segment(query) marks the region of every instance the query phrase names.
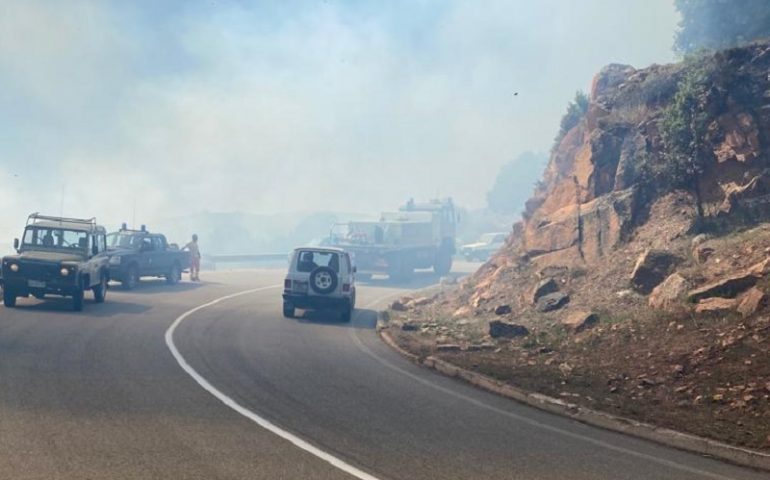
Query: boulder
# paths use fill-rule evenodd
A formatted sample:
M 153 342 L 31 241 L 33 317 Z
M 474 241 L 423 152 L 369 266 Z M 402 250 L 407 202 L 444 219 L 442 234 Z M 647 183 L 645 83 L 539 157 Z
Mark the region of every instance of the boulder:
M 532 292 L 532 303 L 535 304 L 542 297 L 548 294 L 554 293 L 558 291 L 558 285 L 553 278 L 544 278 L 537 283 Z
M 733 298 L 742 292 L 754 286 L 758 279 L 758 275 L 748 270 L 746 270 L 709 283 L 690 291 L 687 295 L 688 300 L 692 302 L 698 302 L 699 300 L 711 297 L 718 297 Z
M 489 322 L 489 335 L 493 338 L 511 338 L 525 336 L 529 334 L 528 329 L 522 325 L 496 320 Z
M 567 329 L 575 333 L 578 333 L 593 326 L 598 322 L 599 318 L 596 313 L 583 311 L 577 311 L 566 316 L 561 322 Z
M 631 285 L 633 289 L 642 294 L 648 294 L 668 276 L 681 259 L 667 251 L 649 249 L 641 254 L 635 265 L 631 275 Z
M 662 310 L 668 310 L 678 303 L 683 301 L 689 287 L 689 283 L 684 277 L 677 273 L 674 273 L 669 276 L 660 284 L 654 288 L 649 297 L 648 303 L 651 308 Z
M 696 313 L 714 314 L 725 313 L 732 311 L 737 307 L 738 303 L 737 299 L 717 297 L 712 297 L 708 298 L 705 298 L 699 301 L 695 308 Z
M 544 296 L 539 299 L 536 305 L 536 309 L 541 312 L 547 312 L 557 310 L 559 309 L 568 303 L 570 299 L 569 295 L 561 292 L 556 292 Z
M 394 300 L 390 306 L 390 309 L 396 311 L 405 311 L 407 310 L 407 306 L 399 300 Z
M 426 305 L 432 303 L 434 299 L 430 297 L 421 297 L 411 300 L 407 305 L 407 307 L 417 307 Z
M 693 258 L 699 263 L 705 263 L 709 257 L 710 257 L 715 253 L 715 249 L 711 247 L 701 245 L 694 248 L 693 251 Z
M 745 318 L 763 309 L 767 304 L 768 299 L 766 293 L 755 286 L 751 288 L 741 296 L 737 309 L 740 314 Z
M 495 308 L 494 313 L 497 315 L 505 315 L 509 314 L 513 311 L 512 310 L 511 306 L 506 304 L 507 305 L 500 305 Z

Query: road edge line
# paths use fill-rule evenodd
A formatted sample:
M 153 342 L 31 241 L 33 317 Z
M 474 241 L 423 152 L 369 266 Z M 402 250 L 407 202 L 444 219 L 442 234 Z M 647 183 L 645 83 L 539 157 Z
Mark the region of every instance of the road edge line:
M 737 465 L 770 472 L 770 454 L 734 446 L 706 438 L 652 425 L 580 406 L 557 398 L 519 388 L 485 375 L 465 369 L 433 356 L 422 358 L 404 349 L 395 341 L 386 327 L 378 317 L 377 332 L 382 341 L 400 355 L 419 366 L 436 371 L 448 377 L 462 380 L 478 388 L 544 411 L 572 419 L 585 424 L 647 440 L 670 447 L 718 459 Z
M 210 383 L 192 367 L 180 353 L 173 340 L 173 335 L 179 324 L 188 317 L 200 311 L 224 301 L 241 296 L 266 290 L 279 288 L 283 285 L 272 285 L 238 292 L 218 298 L 188 310 L 177 317 L 167 329 L 164 336 L 167 347 L 181 368 L 201 387 L 216 398 L 226 406 L 250 420 L 266 430 L 285 440 L 304 451 L 326 462 L 339 470 L 361 480 L 379 480 L 378 478 L 359 469 L 339 458 L 311 444 L 298 436 L 279 427 L 265 418 L 241 405 L 215 387 Z

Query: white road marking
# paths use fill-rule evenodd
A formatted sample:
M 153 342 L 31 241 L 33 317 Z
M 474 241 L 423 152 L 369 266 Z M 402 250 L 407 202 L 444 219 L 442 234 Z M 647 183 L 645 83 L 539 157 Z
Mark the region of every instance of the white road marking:
M 224 301 L 244 295 L 281 287 L 283 285 L 274 285 L 244 291 L 221 297 L 187 311 L 178 317 L 165 332 L 165 341 L 172 354 L 182 369 L 188 374 L 203 388 L 227 406 L 265 429 L 288 441 L 297 447 L 332 465 L 336 468 L 361 480 L 377 480 L 379 479 L 320 449 L 299 437 L 281 428 L 254 412 L 241 405 L 215 387 L 190 366 L 174 344 L 173 337 L 174 331 L 181 322 L 191 315 L 202 310 Z
M 543 423 L 488 404 L 484 402 L 442 386 L 406 370 L 381 357 L 365 345 L 357 333 L 358 329 L 354 328 L 348 332 L 351 337 L 360 350 L 387 368 L 400 373 L 422 384 L 446 394 L 465 401 L 483 409 L 497 413 L 527 424 L 578 440 L 586 442 L 620 453 L 629 455 L 682 471 L 719 480 L 734 480 L 733 478 L 695 468 L 676 462 L 615 445 L 578 433 Z M 399 296 L 398 294 L 389 294 L 366 304 L 364 308 L 372 308 L 391 298 Z

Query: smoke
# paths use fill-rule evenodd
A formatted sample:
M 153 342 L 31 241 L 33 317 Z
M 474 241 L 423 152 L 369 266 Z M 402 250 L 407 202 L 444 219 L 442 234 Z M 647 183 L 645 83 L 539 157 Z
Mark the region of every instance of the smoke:
M 75 216 L 96 216 L 109 226 L 133 219 L 147 224 L 209 211 L 263 213 L 303 211 L 375 211 L 392 208 L 408 197 L 452 196 L 462 205 L 481 207 L 499 167 L 524 150 L 548 150 L 565 105 L 575 90 L 585 88 L 601 65 L 616 61 L 640 65 L 671 60 L 670 45 L 677 17 L 669 1 L 521 2 L 404 1 L 361 3 L 340 2 L 290 2 L 249 7 L 239 2 L 193 2 L 0 1 L 0 233 L 9 238 L 30 211 L 59 212 Z

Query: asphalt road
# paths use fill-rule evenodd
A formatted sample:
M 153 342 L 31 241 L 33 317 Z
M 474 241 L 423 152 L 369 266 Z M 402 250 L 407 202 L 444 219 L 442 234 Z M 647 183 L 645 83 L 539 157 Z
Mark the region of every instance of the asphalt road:
M 392 297 L 436 280 L 424 275 L 402 289 L 382 282 L 359 285 L 359 309 L 350 325 L 313 313 L 297 319 L 283 319 L 280 312 L 281 270 L 207 273 L 202 284 L 148 282 L 130 293 L 111 288 L 105 305 L 87 302 L 84 313 L 71 313 L 68 301 L 20 299 L 18 309 L 0 309 L 0 479 L 338 479 L 363 478 L 392 479 L 760 479 L 766 475 L 587 426 L 526 407 L 413 366 L 380 342 L 374 331 L 375 309 Z M 259 290 L 235 296 L 183 314 L 222 297 L 251 289 Z

